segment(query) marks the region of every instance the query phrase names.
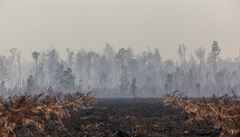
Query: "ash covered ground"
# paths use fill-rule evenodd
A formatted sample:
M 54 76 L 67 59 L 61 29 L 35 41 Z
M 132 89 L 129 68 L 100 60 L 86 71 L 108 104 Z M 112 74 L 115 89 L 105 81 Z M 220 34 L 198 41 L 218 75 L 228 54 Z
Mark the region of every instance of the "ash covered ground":
M 76 112 L 72 112 L 72 116 L 68 118 L 63 121 L 65 128 L 59 128 L 55 122 L 51 121 L 46 122 L 45 128 L 44 132 L 39 132 L 34 128 L 30 126 L 25 128 L 20 127 L 16 129 L 17 136 L 20 137 L 77 137 L 199 137 L 216 137 L 219 135 L 219 131 L 218 131 L 212 127 L 212 124 L 205 121 L 199 122 L 192 124 L 188 124 L 184 121 L 187 119 L 188 114 L 183 111 L 164 105 L 161 99 L 126 99 L 117 98 L 113 99 L 97 99 L 96 104 L 91 108 L 86 109 Z

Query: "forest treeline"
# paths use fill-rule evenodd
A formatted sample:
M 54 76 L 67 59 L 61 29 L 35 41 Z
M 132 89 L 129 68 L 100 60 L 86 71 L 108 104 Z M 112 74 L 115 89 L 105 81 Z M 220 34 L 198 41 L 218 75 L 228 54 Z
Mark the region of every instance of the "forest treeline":
M 62 59 L 58 50 L 54 48 L 44 51 L 32 51 L 32 57 L 33 61 L 29 63 L 22 62 L 20 53 L 16 48 L 10 49 L 11 57 L 0 56 L 0 79 L 1 83 L 0 88 L 1 94 L 7 95 L 19 92 L 25 92 L 29 94 L 51 89 L 52 90 L 61 92 L 82 91 L 94 91 L 97 96 L 102 97 L 150 97 L 159 96 L 165 94 L 172 93 L 177 90 L 189 96 L 204 96 L 231 94 L 238 94 L 240 90 L 240 56 L 233 59 L 223 59 L 220 57 L 221 49 L 217 41 L 213 41 L 210 52 L 202 48 L 197 48 L 190 58 L 186 58 L 186 47 L 182 44 L 180 44 L 176 53 L 179 55 L 179 61 L 169 60 L 163 60 L 158 49 L 153 50 L 149 49 L 141 54 L 134 54 L 132 48 L 121 48 L 116 52 L 111 45 L 107 44 L 101 53 L 82 50 L 75 52 L 70 49 L 66 49 L 67 55 L 67 59 Z

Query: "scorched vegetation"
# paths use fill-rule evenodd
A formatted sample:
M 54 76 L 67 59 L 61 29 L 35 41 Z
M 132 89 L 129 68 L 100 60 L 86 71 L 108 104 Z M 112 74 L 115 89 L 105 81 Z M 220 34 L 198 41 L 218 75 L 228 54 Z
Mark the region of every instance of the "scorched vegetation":
M 215 128 L 221 131 L 220 136 L 231 135 L 235 135 L 239 136 L 240 130 L 240 98 L 235 96 L 231 97 L 227 95 L 220 97 L 216 97 L 214 96 L 211 98 L 199 100 L 200 99 L 189 99 L 181 97 L 177 95 L 169 95 L 164 97 L 164 103 L 184 110 L 185 111 L 191 114 L 188 120 L 186 121 L 192 123 L 198 121 L 206 120 L 213 124 Z
M 87 107 L 94 103 L 95 99 L 90 93 L 86 95 L 82 94 L 78 92 L 74 94 L 69 94 L 58 96 L 43 96 L 42 94 L 33 96 L 29 95 L 18 95 L 7 98 L 0 97 L 0 136 L 3 137 L 16 136 L 15 130 L 19 127 L 25 127 L 30 125 L 35 127 L 40 132 L 44 130 L 44 125 L 46 120 L 52 120 L 56 122 L 59 127 L 64 127 L 61 119 L 70 117 L 71 111 L 77 110 L 81 108 Z

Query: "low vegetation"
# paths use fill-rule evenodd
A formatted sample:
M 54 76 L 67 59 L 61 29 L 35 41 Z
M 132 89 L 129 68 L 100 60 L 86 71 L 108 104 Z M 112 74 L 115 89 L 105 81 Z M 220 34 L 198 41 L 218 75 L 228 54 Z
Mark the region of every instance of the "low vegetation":
M 71 111 L 73 111 L 90 106 L 91 104 L 95 102 L 95 98 L 93 97 L 91 93 L 84 95 L 78 92 L 77 93 L 64 95 L 64 94 L 57 96 L 44 96 L 43 94 L 31 96 L 25 95 L 17 95 L 7 98 L 0 97 L 0 136 L 3 137 L 16 136 L 15 130 L 19 127 L 33 126 L 38 129 L 39 132 L 42 132 L 44 129 L 44 124 L 46 120 L 51 120 L 55 121 L 58 125 L 56 125 L 64 128 L 63 124 L 61 119 L 70 117 Z
M 188 120 L 185 122 L 190 122 L 190 123 L 198 121 L 206 120 L 213 124 L 214 128 L 215 128 L 221 131 L 220 136 L 230 135 L 234 135 L 238 136 L 240 132 L 240 98 L 236 97 L 237 96 L 230 97 L 227 95 L 221 97 L 217 97 L 213 96 L 212 98 L 204 99 L 198 100 L 200 99 L 191 99 L 182 97 L 179 95 L 173 94 L 175 95 L 169 95 L 164 97 L 164 103 L 180 109 L 182 109 L 190 114 Z

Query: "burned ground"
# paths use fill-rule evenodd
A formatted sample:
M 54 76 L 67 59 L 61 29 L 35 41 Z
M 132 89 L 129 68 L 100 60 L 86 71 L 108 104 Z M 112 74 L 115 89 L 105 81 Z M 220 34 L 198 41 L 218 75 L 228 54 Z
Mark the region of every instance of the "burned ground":
M 96 104 L 91 108 L 86 109 L 76 112 L 72 112 L 71 118 L 64 119 L 65 129 L 57 126 L 58 124 L 52 121 L 46 122 L 45 128 L 44 132 L 40 133 L 34 128 L 30 127 L 24 128 L 20 127 L 16 129 L 16 133 L 18 137 L 40 137 L 44 136 L 53 137 L 59 136 L 60 137 L 201 137 L 218 136 L 219 131 L 213 128 L 211 123 L 206 121 L 198 122 L 191 124 L 184 123 L 188 115 L 187 113 L 178 109 L 173 108 L 169 106 L 165 106 L 160 99 L 97 99 Z

